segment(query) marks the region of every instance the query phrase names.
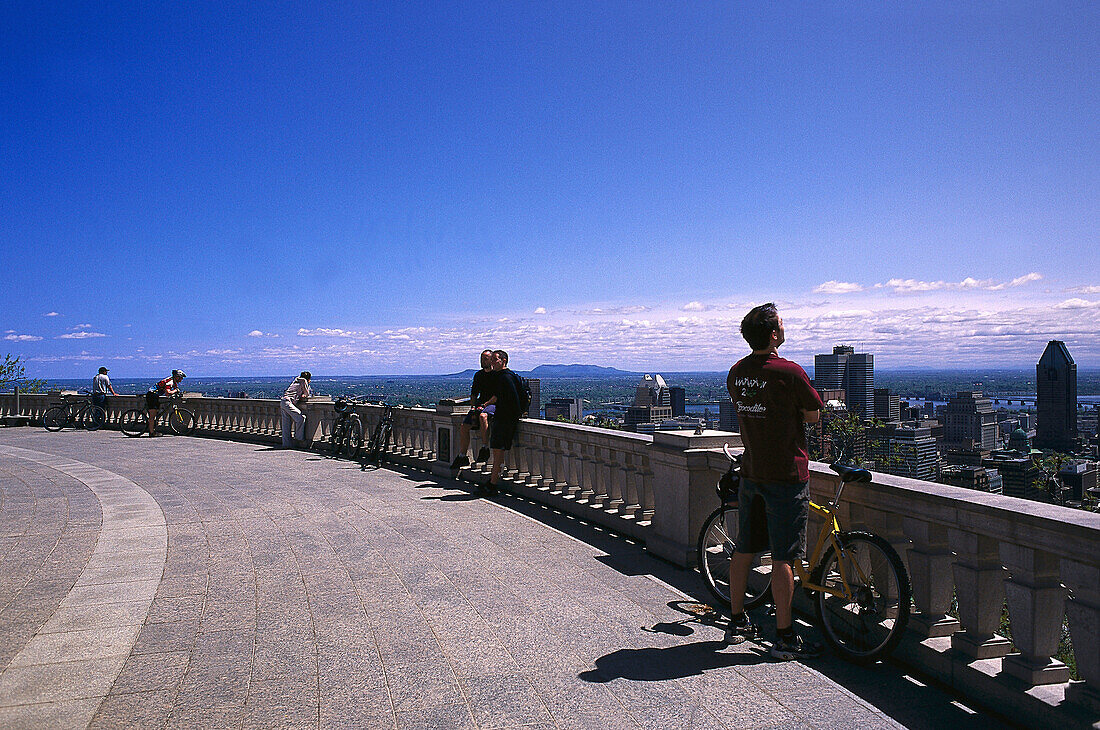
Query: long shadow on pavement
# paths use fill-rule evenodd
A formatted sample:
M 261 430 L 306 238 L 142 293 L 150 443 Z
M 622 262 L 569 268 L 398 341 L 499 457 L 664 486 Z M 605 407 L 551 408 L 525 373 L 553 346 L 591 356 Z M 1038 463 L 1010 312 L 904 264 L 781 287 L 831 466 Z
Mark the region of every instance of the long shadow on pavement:
M 950 727 L 965 730 L 994 727 L 1019 727 L 1006 718 L 997 718 L 968 709 L 966 700 L 947 687 L 920 676 L 892 660 L 868 666 L 856 666 L 826 652 L 824 657 L 806 661 L 807 665 L 909 728 L 932 728 Z M 680 568 L 647 552 L 641 543 L 603 527 L 537 502 L 504 491 L 490 500 L 604 552 L 597 560 L 628 576 L 649 575 L 703 604 L 713 602 L 698 571 Z M 722 646 L 720 642 L 703 641 L 667 649 L 622 649 L 597 659 L 588 681 L 609 681 L 618 675 L 633 679 L 635 674 L 653 674 L 654 681 L 666 674 L 673 677 L 697 674 L 709 668 L 771 661 L 770 656 L 753 653 L 726 653 L 715 651 Z M 468 492 L 468 483 L 434 475 L 426 471 L 389 464 L 387 468 L 418 482 L 420 486 L 456 492 L 454 502 L 478 498 Z M 774 632 L 774 618 L 762 609 L 752 614 L 766 636 Z M 671 602 L 670 611 L 681 610 Z

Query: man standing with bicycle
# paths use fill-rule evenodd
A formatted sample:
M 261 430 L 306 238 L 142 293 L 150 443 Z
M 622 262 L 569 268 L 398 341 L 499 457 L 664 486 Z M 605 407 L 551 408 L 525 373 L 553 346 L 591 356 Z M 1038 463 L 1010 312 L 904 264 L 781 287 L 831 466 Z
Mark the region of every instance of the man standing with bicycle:
M 801 366 L 777 356 L 777 348 L 785 342 L 784 324 L 772 302 L 752 309 L 742 321 L 740 330 L 753 352 L 732 366 L 726 385 L 736 409 L 744 445 L 737 544 L 730 565 L 731 620 L 725 635 L 726 643 L 737 643 L 757 635 L 757 629 L 744 613 L 744 599 L 749 569 L 757 553 L 770 549 L 772 556 L 771 589 L 776 608 L 777 638 L 770 651 L 773 657 L 789 659 L 819 656 L 822 646 L 809 643 L 794 632 L 791 609 L 794 587 L 792 562 L 804 557 L 808 516 L 808 456 L 804 424 L 818 422 L 822 401 Z
M 146 407 L 148 411 L 148 432 L 150 437 L 156 436 L 156 419 L 160 406 L 160 395 L 172 396 L 180 392 L 178 385 L 186 376 L 182 370 L 174 369 L 169 377 L 161 380 L 146 393 Z

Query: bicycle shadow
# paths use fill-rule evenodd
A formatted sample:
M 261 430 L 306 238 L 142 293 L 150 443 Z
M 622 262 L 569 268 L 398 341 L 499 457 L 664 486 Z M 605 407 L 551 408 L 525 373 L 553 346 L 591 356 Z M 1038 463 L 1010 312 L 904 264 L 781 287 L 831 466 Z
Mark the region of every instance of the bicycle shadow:
M 619 678 L 638 681 L 665 681 L 700 675 L 709 670 L 774 661 L 761 646 L 751 645 L 750 651 L 726 652 L 718 651 L 726 646 L 723 641 L 709 640 L 661 648 L 620 649 L 595 659 L 595 668 L 578 674 L 578 678 L 591 683 L 606 683 Z

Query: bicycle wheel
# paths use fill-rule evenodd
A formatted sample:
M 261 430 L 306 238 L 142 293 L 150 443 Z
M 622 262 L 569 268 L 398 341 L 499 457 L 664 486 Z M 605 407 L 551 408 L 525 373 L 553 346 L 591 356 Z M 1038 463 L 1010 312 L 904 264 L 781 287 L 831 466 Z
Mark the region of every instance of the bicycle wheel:
M 331 439 L 330 449 L 333 457 L 338 457 L 346 444 L 346 437 L 347 423 L 346 419 L 341 419 L 334 424 Z
M 52 432 L 57 432 L 61 430 L 68 424 L 69 420 L 68 409 L 64 406 L 54 406 L 47 409 L 43 416 L 43 424 L 46 430 Z
M 148 414 L 144 411 L 140 409 L 132 409 L 123 413 L 119 421 L 120 430 L 127 436 L 132 437 L 137 437 L 148 431 Z
M 730 607 L 730 592 L 729 575 L 731 558 L 735 550 L 738 510 L 737 506 L 725 505 L 716 509 L 705 521 L 700 534 L 697 550 L 698 566 L 707 587 L 715 598 L 724 606 Z M 760 553 L 754 560 L 750 569 L 744 604 L 746 609 L 754 609 L 771 599 L 770 577 L 771 567 L 770 553 Z
M 81 424 L 86 430 L 93 431 L 97 430 L 107 423 L 107 412 L 103 407 L 96 405 L 92 405 L 81 411 Z
M 349 459 L 356 459 L 360 456 L 360 451 L 363 445 L 363 427 L 360 418 L 356 415 L 351 415 L 346 429 L 345 444 L 346 453 Z
M 379 463 L 384 455 L 386 446 L 389 440 L 391 433 L 391 428 L 388 424 L 380 423 L 376 430 L 374 438 L 372 440 L 370 450 L 370 461 Z
M 190 410 L 180 407 L 170 409 L 168 416 L 169 427 L 176 435 L 186 436 L 190 435 L 194 430 L 196 423 L 196 417 Z
M 839 556 L 833 546 L 827 550 L 812 579 L 814 584 L 841 590 L 846 582 L 851 590 L 851 599 L 819 591 L 815 598 L 815 611 L 825 639 L 840 655 L 856 663 L 869 663 L 888 654 L 902 638 L 908 622 L 910 612 L 911 588 L 908 576 L 898 554 L 886 540 L 871 533 L 857 531 L 840 534 L 842 552 Z

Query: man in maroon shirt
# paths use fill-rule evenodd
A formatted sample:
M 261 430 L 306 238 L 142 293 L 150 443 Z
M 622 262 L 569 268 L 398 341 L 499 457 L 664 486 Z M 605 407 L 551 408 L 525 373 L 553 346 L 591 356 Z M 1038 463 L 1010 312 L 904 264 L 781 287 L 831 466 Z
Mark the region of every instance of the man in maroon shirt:
M 771 588 L 776 607 L 777 638 L 770 651 L 773 657 L 789 659 L 820 655 L 821 645 L 808 643 L 793 631 L 791 608 L 794 586 L 791 562 L 804 556 L 808 515 L 808 456 L 804 424 L 818 422 L 822 401 L 801 366 L 778 356 L 777 349 L 785 340 L 783 322 L 772 303 L 753 308 L 741 322 L 741 332 L 753 352 L 732 366 L 726 386 L 734 403 L 745 449 L 742 459 L 738 537 L 730 568 L 730 584 L 732 617 L 726 631 L 726 643 L 738 643 L 757 634 L 756 628 L 744 614 L 744 599 L 748 572 L 756 554 L 770 549 L 772 555 Z

